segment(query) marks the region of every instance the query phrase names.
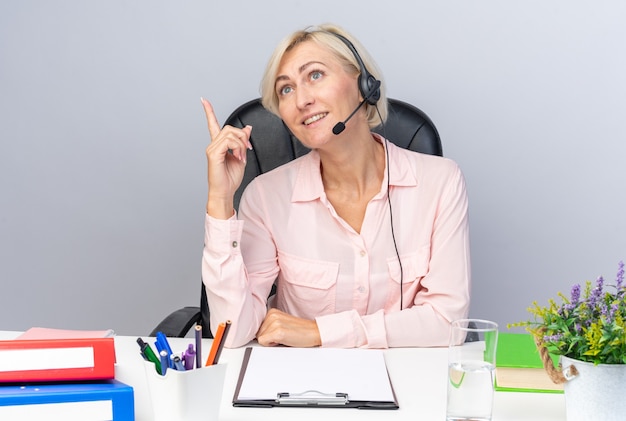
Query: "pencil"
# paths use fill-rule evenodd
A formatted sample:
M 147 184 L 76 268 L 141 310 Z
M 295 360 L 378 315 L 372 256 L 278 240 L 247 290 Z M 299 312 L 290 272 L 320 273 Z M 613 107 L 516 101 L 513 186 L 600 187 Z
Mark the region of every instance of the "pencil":
M 196 368 L 201 368 L 202 364 L 201 362 L 202 356 L 202 327 L 200 324 L 196 324 L 195 329 L 195 337 L 196 353 L 195 358 Z
M 219 343 L 215 358 L 214 359 L 213 364 L 218 364 L 219 362 L 220 356 L 226 340 L 227 335 L 229 331 L 231 324 L 231 322 L 232 321 L 228 320 L 225 322 L 225 326 L 220 343 Z
M 223 322 L 219 324 L 216 332 L 214 338 L 207 361 L 206 362 L 205 366 L 209 366 L 215 364 L 218 353 L 223 347 L 224 340 L 225 336 L 226 326 L 230 325 L 230 321 L 226 321 L 228 322 Z

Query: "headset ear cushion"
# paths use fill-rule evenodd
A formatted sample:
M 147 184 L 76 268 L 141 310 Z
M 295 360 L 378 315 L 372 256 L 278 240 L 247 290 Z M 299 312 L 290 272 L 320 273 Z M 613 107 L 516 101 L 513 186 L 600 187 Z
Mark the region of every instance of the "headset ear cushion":
M 366 102 L 371 105 L 375 105 L 380 98 L 380 85 L 375 92 L 368 96 L 375 85 L 376 87 L 376 78 L 364 69 L 359 77 L 359 88 L 363 97 L 364 98 L 368 97 Z

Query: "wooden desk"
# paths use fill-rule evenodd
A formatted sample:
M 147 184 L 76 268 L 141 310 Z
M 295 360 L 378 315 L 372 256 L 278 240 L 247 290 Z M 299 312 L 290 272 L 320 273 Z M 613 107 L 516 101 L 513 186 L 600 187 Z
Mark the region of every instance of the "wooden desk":
M 351 409 L 293 408 L 234 408 L 231 403 L 242 360 L 244 349 L 239 349 L 224 349 L 220 362 L 228 363 L 220 412 L 220 421 L 240 421 L 265 419 L 271 415 L 273 421 L 290 420 L 330 420 L 334 419 L 351 420 L 439 420 L 445 420 L 447 361 L 447 348 L 401 348 L 385 350 L 385 356 L 387 365 L 400 408 L 383 412 Z M 493 421 L 554 421 L 565 420 L 565 403 L 563 395 L 555 394 L 496 392 L 493 417 Z M 117 359 L 116 372 L 117 379 L 133 386 L 135 394 L 136 421 L 151 421 L 152 414 L 143 365 L 135 337 L 117 336 L 115 342 Z M 170 338 L 170 342 L 174 350 L 183 350 L 193 339 Z M 17 336 L 18 332 L 0 332 L 0 339 L 10 339 Z M 203 339 L 203 354 L 207 355 L 211 341 Z

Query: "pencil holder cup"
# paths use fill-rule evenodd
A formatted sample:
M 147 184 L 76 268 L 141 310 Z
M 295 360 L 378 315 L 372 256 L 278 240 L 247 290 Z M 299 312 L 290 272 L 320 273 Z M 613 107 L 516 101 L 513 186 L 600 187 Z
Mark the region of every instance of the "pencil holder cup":
M 186 371 L 179 371 L 172 369 L 167 370 L 165 375 L 161 375 L 156 372 L 154 364 L 149 362 L 144 363 L 149 392 L 155 421 L 185 420 L 190 421 L 200 420 L 207 421 L 218 421 L 226 368 L 226 364 L 219 364 Z

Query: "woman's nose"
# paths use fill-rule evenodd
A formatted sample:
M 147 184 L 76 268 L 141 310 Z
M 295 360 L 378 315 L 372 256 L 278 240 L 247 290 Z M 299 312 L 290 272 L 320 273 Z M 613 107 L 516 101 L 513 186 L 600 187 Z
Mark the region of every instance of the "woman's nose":
M 300 86 L 296 91 L 296 100 L 298 108 L 305 108 L 310 105 L 314 102 L 314 98 L 312 92 L 308 87 L 304 86 Z

